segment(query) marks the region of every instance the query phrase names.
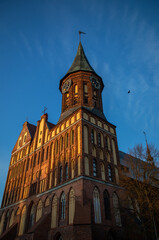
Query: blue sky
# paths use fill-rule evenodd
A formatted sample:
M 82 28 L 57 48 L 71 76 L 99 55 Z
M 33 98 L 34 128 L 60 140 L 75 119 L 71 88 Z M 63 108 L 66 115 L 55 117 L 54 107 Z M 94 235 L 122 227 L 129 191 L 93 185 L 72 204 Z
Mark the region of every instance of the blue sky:
M 148 142 L 152 142 L 158 147 L 159 121 L 159 16 L 159 0 L 149 0 L 77 0 L 55 0 L 27 0 L 14 1 L 0 0 L 0 108 L 1 112 L 0 123 L 0 164 L 1 168 L 0 177 L 0 202 L 2 197 L 12 150 L 21 131 L 23 123 L 27 120 L 31 123 L 35 124 L 41 117 L 44 106 L 48 108 L 49 121 L 56 124 L 59 118 L 61 110 L 61 94 L 59 91 L 59 81 L 65 75 L 72 63 L 76 54 L 79 40 L 78 30 L 86 32 L 86 35 L 82 35 L 82 43 L 87 57 L 91 65 L 97 73 L 102 77 L 105 87 L 103 91 L 103 100 L 104 112 L 108 120 L 117 126 L 117 133 L 119 150 L 126 151 L 130 148 L 139 143 L 145 143 L 144 140 L 143 130 L 147 133 Z M 130 88 L 131 94 L 126 93 Z

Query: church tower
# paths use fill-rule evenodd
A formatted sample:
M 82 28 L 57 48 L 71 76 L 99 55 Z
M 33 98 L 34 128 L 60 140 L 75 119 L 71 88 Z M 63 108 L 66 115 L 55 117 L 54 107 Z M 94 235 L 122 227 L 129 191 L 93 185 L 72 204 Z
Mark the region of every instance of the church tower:
M 119 178 L 118 174 L 119 162 L 116 132 L 116 127 L 112 124 L 108 122 L 103 112 L 102 97 L 102 93 L 104 86 L 102 79 L 94 70 L 89 63 L 84 52 L 81 42 L 79 42 L 78 50 L 72 65 L 60 82 L 59 88 L 62 94 L 62 109 L 60 118 L 56 125 L 49 122 L 47 112 L 42 115 L 36 126 L 29 123 L 25 122 L 19 137 L 13 149 L 4 194 L 0 214 L 0 239 L 21 239 L 76 240 L 87 239 L 85 240 L 113 238 L 111 231 L 112 227 L 117 228 L 121 228 L 121 220 L 119 208 Z

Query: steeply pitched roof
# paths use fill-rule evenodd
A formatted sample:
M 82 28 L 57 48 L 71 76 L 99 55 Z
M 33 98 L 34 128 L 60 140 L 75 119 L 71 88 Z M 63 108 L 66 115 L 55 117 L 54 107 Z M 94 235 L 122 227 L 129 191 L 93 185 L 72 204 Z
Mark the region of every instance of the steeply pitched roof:
M 32 140 L 36 131 L 36 126 L 27 122 L 28 129 L 30 133 Z
M 98 76 L 94 70 L 89 63 L 89 62 L 84 52 L 83 46 L 82 45 L 80 41 L 79 44 L 76 56 L 72 64 L 72 65 L 64 77 L 61 79 L 59 89 L 60 89 L 63 79 L 67 77 L 69 74 L 79 71 L 84 71 L 91 72 L 97 75 Z
M 78 71 L 87 71 L 95 73 L 94 69 L 92 68 L 87 59 L 84 52 L 81 42 L 80 41 L 78 48 L 77 53 L 72 65 L 68 71 L 67 74 L 72 73 Z

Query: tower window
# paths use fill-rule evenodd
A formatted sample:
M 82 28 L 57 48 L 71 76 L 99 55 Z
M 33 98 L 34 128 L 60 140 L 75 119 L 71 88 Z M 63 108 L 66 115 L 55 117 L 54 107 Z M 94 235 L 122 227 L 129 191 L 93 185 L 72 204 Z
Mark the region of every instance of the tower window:
M 78 88 L 77 83 L 74 88 L 74 93 L 77 94 L 78 92 Z
M 97 176 L 97 170 L 96 159 L 93 159 L 93 176 Z
M 91 133 L 91 143 L 94 144 L 94 130 L 92 128 Z
M 84 83 L 84 93 L 88 93 L 88 90 L 87 85 L 88 84 Z
M 84 103 L 87 104 L 88 104 L 88 97 L 85 96 L 84 99 Z
M 108 165 L 108 177 L 109 181 L 111 181 L 112 183 L 113 179 L 112 174 L 112 170 L 110 165 Z
M 98 133 L 98 146 L 101 147 L 101 135 L 102 134 Z

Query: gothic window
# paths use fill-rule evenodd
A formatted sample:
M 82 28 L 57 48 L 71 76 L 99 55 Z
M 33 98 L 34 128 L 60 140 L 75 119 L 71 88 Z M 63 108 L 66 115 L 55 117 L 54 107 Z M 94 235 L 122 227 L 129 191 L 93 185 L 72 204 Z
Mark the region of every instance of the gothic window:
M 112 169 L 110 165 L 108 165 L 108 177 L 109 181 L 113 182 L 111 181 L 113 181 L 112 173 Z
M 47 147 L 46 156 L 46 161 L 48 158 L 49 146 Z
M 95 223 L 101 223 L 101 212 L 100 205 L 99 192 L 97 188 L 96 186 L 93 192 L 93 197 L 94 211 L 94 217 Z
M 63 137 L 61 137 L 60 140 L 60 151 L 64 150 L 63 149 Z
M 62 181 L 62 166 L 60 166 L 60 184 Z
M 121 217 L 120 212 L 119 201 L 118 197 L 116 193 L 113 193 L 113 203 L 114 211 L 115 221 L 117 226 L 121 226 L 122 225 L 121 222 Z
M 37 206 L 36 217 L 36 223 L 42 216 L 42 202 L 40 199 Z
M 92 128 L 91 133 L 91 143 L 94 144 L 94 130 Z
M 22 235 L 24 232 L 25 228 L 26 214 L 26 206 L 24 206 L 22 210 L 21 215 L 19 226 L 19 235 Z
M 28 171 L 29 167 L 30 157 L 27 162 L 26 171 Z
M 36 205 L 32 204 L 29 214 L 28 225 L 28 229 L 29 229 L 33 226 L 35 218 L 35 206 Z
M 66 163 L 65 165 L 65 169 L 66 181 L 68 178 L 68 163 Z
M 61 219 L 64 220 L 65 218 L 65 210 L 66 204 L 65 193 L 63 192 L 61 196 L 60 203 L 60 211 Z
M 78 94 L 78 88 L 77 83 L 74 87 L 74 93 L 77 94 Z
M 43 148 L 41 158 L 41 162 L 45 161 L 44 160 L 44 150 Z
M 69 224 L 73 224 L 75 212 L 75 193 L 73 189 L 71 188 L 69 195 Z
M 9 218 L 9 211 L 7 211 L 5 215 L 4 224 L 3 228 L 3 232 L 5 232 L 5 230 L 6 230 Z
M 67 149 L 68 145 L 68 133 L 66 133 L 65 138 L 65 146 Z
M 36 163 L 36 160 L 37 154 L 35 154 L 33 163 L 33 167 L 35 167 Z
M 110 199 L 109 194 L 107 190 L 105 190 L 103 194 L 104 200 L 104 205 L 105 215 L 105 219 L 106 219 L 110 220 L 111 218 L 110 203 Z
M 58 196 L 54 195 L 52 203 L 52 209 L 51 224 L 51 228 L 53 228 L 57 227 L 57 197 Z
M 56 140 L 55 145 L 55 154 L 59 153 L 58 152 L 58 140 Z
M 98 146 L 101 147 L 101 135 L 102 134 L 98 133 Z
M 74 144 L 74 130 L 71 130 L 71 144 Z
M 84 152 L 88 154 L 88 148 L 89 150 L 88 145 L 89 147 L 88 138 L 88 127 L 86 126 L 84 126 Z
M 96 159 L 93 159 L 93 176 L 97 176 L 97 168 Z

